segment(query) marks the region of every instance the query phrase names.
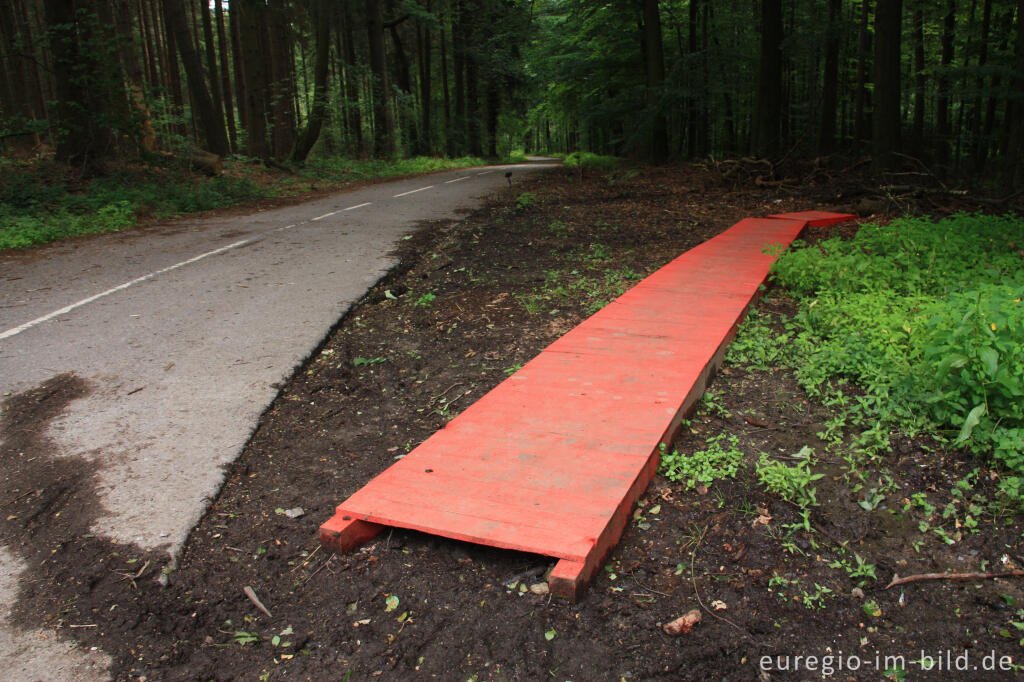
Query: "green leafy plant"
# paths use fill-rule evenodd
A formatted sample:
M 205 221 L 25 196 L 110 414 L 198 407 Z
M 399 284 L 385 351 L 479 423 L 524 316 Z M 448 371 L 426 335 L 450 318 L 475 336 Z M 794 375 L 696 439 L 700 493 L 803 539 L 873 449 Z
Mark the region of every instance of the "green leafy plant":
M 523 210 L 535 204 L 538 196 L 532 192 L 524 192 L 517 196 L 515 203 L 516 210 Z
M 744 455 L 738 448 L 739 437 L 725 433 L 707 439 L 705 449 L 689 455 L 682 454 L 675 450 L 668 454 L 665 444 L 661 444 L 661 456 L 660 473 L 670 480 L 682 483 L 689 490 L 700 484 L 707 486 L 717 480 L 735 477 L 742 465 Z
M 816 489 L 809 484 L 822 478 L 823 474 L 811 472 L 813 450 L 805 446 L 796 456 L 798 463 L 791 467 L 781 462 L 770 460 L 766 454 L 762 453 L 756 466 L 756 473 L 760 482 L 772 493 L 803 508 L 817 505 Z
M 412 302 L 412 305 L 416 307 L 428 307 L 436 300 L 437 296 L 435 294 L 427 292 L 421 295 Z

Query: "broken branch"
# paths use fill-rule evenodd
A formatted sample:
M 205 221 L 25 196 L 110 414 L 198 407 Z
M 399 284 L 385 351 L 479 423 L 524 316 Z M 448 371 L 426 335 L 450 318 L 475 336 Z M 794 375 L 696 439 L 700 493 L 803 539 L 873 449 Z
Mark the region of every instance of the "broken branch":
M 981 579 L 989 579 L 1007 577 L 1017 577 L 1024 576 L 1024 570 L 1010 570 L 1012 571 L 982 573 L 984 572 L 964 573 L 929 573 L 912 575 L 901 578 L 895 573 L 890 583 L 884 589 L 888 589 L 894 586 L 917 581 L 928 580 L 958 580 Z

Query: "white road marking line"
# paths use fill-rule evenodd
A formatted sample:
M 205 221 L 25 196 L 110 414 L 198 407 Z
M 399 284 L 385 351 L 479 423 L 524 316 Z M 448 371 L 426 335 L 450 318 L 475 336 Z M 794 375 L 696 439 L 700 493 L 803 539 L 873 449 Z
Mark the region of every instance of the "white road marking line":
M 444 184 L 449 184 L 457 182 L 464 180 L 469 179 L 470 176 L 466 175 L 468 176 L 463 176 L 458 178 L 447 181 L 446 180 Z
M 310 222 L 315 222 L 333 216 L 341 211 L 333 211 L 317 217 L 312 218 Z
M 342 210 L 347 211 L 348 211 L 371 205 L 372 202 L 367 202 L 348 207 Z
M 433 185 L 430 186 L 424 187 L 417 189 L 398 194 L 394 195 L 393 194 L 393 198 L 398 198 L 402 197 L 436 187 Z
M 488 174 L 494 171 L 486 171 L 484 172 L 477 173 L 477 176 L 480 176 Z
M 255 238 L 235 242 L 226 246 L 216 249 L 137 278 L 105 291 L 84 299 L 53 312 L 21 325 L 0 333 L 0 340 L 12 337 L 33 327 L 53 319 L 102 298 L 153 278 L 157 276 L 196 262 L 211 256 L 216 255 L 253 242 Z

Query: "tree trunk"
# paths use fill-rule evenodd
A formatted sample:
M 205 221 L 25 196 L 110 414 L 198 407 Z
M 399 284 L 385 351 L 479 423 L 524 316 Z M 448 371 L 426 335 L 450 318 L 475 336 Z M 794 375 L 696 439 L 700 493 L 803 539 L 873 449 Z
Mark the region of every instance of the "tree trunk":
M 109 39 L 98 34 L 99 21 L 94 12 L 80 9 L 74 0 L 45 0 L 44 7 L 49 40 L 57 101 L 52 113 L 54 135 L 57 141 L 56 160 L 80 168 L 85 175 L 102 172 L 104 161 L 114 153 L 115 133 L 104 120 L 108 117 L 110 103 L 101 86 L 103 77 L 112 75 L 103 71 L 110 66 L 102 63 L 97 47 L 100 41 Z
M 359 89 L 358 66 L 354 41 L 353 22 L 351 15 L 350 5 L 347 1 L 344 5 L 343 17 L 344 27 L 344 56 L 346 67 L 346 82 L 347 98 L 345 105 L 349 129 L 354 142 L 353 150 L 356 155 L 361 157 L 365 152 L 362 131 L 362 113 L 360 108 Z
M 248 117 L 248 101 L 241 34 L 241 24 L 246 20 L 240 8 L 243 0 L 230 1 L 228 10 L 230 21 L 228 28 L 230 32 L 232 63 L 234 74 L 235 97 L 237 103 L 239 124 L 248 137 L 249 130 Z M 247 142 L 247 151 L 250 144 Z
M 901 36 L 902 24 L 902 0 L 877 0 L 875 23 L 874 86 L 876 106 L 873 119 L 873 161 L 876 171 L 893 170 L 899 165 L 896 153 L 901 152 L 900 77 Z
M 951 130 L 949 115 L 950 89 L 948 71 L 954 57 L 956 18 L 956 0 L 947 0 L 946 11 L 943 24 L 943 32 L 941 38 L 941 55 L 940 68 L 937 80 L 938 97 L 936 104 L 936 116 L 937 136 L 935 153 L 939 162 L 943 164 L 948 163 L 949 157 Z
M 869 78 L 872 47 L 872 38 L 869 28 L 869 0 L 862 0 L 859 33 L 858 76 L 855 103 L 855 111 L 854 136 L 857 141 L 865 141 L 870 139 L 872 126 L 869 112 L 871 105 L 871 98 L 867 85 Z
M 214 104 L 204 81 L 200 61 L 192 43 L 187 24 L 184 5 L 181 0 L 164 0 L 164 9 L 165 21 L 176 42 L 181 60 L 185 70 L 191 94 L 197 108 L 198 119 L 209 151 L 222 156 L 227 154 L 230 150 L 223 119 L 214 108 Z
M 453 0 L 452 34 L 453 54 L 455 113 L 449 135 L 452 142 L 452 156 L 460 156 L 466 153 L 466 108 L 465 87 L 466 53 L 467 49 L 463 15 L 466 11 L 464 6 L 465 0 Z
M 224 19 L 223 0 L 215 0 L 215 8 L 217 39 L 219 48 L 221 89 L 223 96 L 224 111 L 227 122 L 228 135 L 232 151 L 237 150 L 237 134 L 235 124 L 235 115 L 233 99 L 234 93 L 231 81 L 229 55 Z
M 983 15 L 980 39 L 978 65 L 979 69 L 979 75 L 976 81 L 976 94 L 972 108 L 972 144 L 971 149 L 972 165 L 976 173 L 983 168 L 985 158 L 987 154 L 986 143 L 982 136 L 983 124 L 983 94 L 985 87 L 984 69 L 988 61 L 988 45 L 990 37 L 992 5 L 992 0 L 985 0 L 983 6 Z
M 475 19 L 480 15 L 479 0 L 464 0 L 464 10 L 460 17 L 460 21 L 463 25 L 463 38 L 465 42 L 464 63 L 465 61 L 466 131 L 469 150 L 470 155 L 479 157 L 483 155 L 482 135 L 479 105 L 479 75 L 475 41 L 476 37 Z
M 913 106 L 914 112 L 911 137 L 913 154 L 918 157 L 923 156 L 925 113 L 926 79 L 925 70 L 924 27 L 924 15 L 922 9 L 915 9 L 913 30 L 914 48 L 913 74 L 914 90 Z
M 441 63 L 442 89 L 443 96 L 445 143 L 445 150 L 449 157 L 455 156 L 452 135 L 451 136 L 452 124 L 451 99 L 449 84 L 448 63 L 447 42 L 448 44 L 447 33 L 442 22 L 439 32 Z
M 835 150 L 836 127 L 838 104 L 838 82 L 842 0 L 829 0 L 828 11 L 828 23 L 825 50 L 824 77 L 822 91 L 822 104 L 818 146 L 819 154 L 828 155 Z
M 419 51 L 420 107 L 421 118 L 420 131 L 416 153 L 422 155 L 429 155 L 432 151 L 431 80 L 431 40 L 429 26 L 418 26 L 417 31 L 417 39 Z M 426 8 L 429 13 L 430 4 L 428 0 Z
M 270 148 L 268 144 L 265 113 L 267 109 L 266 74 L 266 65 L 260 38 L 262 31 L 264 4 L 259 0 L 234 0 L 240 9 L 239 26 L 240 55 L 243 71 L 245 100 L 244 107 L 248 138 L 248 155 L 264 160 L 270 159 Z
M 208 78 L 214 109 L 218 118 L 224 122 L 224 110 L 220 79 L 218 77 L 218 68 L 215 51 L 213 25 L 207 0 L 204 0 L 205 4 L 200 7 L 202 28 Z M 229 141 L 226 153 L 230 152 L 231 146 Z
M 327 112 L 328 100 L 328 82 L 330 47 L 331 42 L 329 14 L 330 0 L 318 0 L 313 18 L 313 24 L 316 28 L 316 49 L 314 71 L 314 98 L 306 126 L 298 137 L 290 159 L 294 163 L 303 163 L 319 137 L 323 121 Z
M 374 0 L 366 0 L 366 7 L 370 65 L 372 74 L 372 89 L 374 120 L 374 156 L 379 157 L 390 157 L 394 151 L 393 125 L 388 104 L 388 83 L 386 66 L 385 39 L 381 3 Z
M 763 0 L 761 20 L 761 52 L 754 123 L 755 153 L 767 159 L 776 159 L 780 155 L 781 145 L 780 132 L 782 97 L 782 55 L 781 46 L 783 39 L 782 9 L 781 0 Z
M 1016 7 L 1017 19 L 1015 45 L 1015 74 L 1013 78 L 1013 91 L 1016 97 L 1009 102 L 1006 120 L 1008 143 L 1004 156 L 1003 184 L 1006 192 L 1019 192 L 1024 184 L 1024 0 L 1017 0 Z
M 646 91 L 646 102 L 651 129 L 651 134 L 649 142 L 648 157 L 655 164 L 664 163 L 668 157 L 668 136 L 666 116 L 661 106 L 661 97 L 665 75 L 664 55 L 660 14 L 658 0 L 643 0 L 643 43 L 644 61 L 647 84 Z
M 397 108 L 399 119 L 399 127 L 402 132 L 403 144 L 407 151 L 419 148 L 418 136 L 415 125 L 415 115 L 410 104 L 412 97 L 412 87 L 409 61 L 404 48 L 404 44 L 398 30 L 398 24 L 390 23 L 388 27 L 394 48 L 394 61 L 396 73 L 397 89 L 402 93 L 399 97 L 400 104 Z
M 266 32 L 270 66 L 268 84 L 270 97 L 269 101 L 272 123 L 272 142 L 274 159 L 285 159 L 291 152 L 295 143 L 296 128 L 294 101 L 295 97 L 294 68 L 290 42 L 292 37 L 290 33 L 289 11 L 282 0 L 271 0 L 267 13 Z

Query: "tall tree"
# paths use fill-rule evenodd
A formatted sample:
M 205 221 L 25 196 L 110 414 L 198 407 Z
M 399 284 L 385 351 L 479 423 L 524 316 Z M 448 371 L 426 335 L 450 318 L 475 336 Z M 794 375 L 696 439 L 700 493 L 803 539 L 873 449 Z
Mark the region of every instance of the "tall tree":
M 182 0 L 163 0 L 165 21 L 169 30 L 174 37 L 183 66 L 185 70 L 190 92 L 198 113 L 199 121 L 209 151 L 218 155 L 226 155 L 231 151 L 223 118 L 215 108 L 214 103 L 203 77 L 201 62 L 193 44 L 185 13 L 185 8 Z
M 873 116 L 873 129 L 872 144 L 874 168 L 879 171 L 891 170 L 899 166 L 897 154 L 901 151 L 901 73 L 900 68 L 902 20 L 902 0 L 877 0 L 875 23 L 874 84 L 875 110 Z
M 329 13 L 329 0 L 316 0 L 313 24 L 316 28 L 316 49 L 314 71 L 314 93 L 313 102 L 306 125 L 297 138 L 290 158 L 293 163 L 304 162 L 319 137 L 328 106 L 328 83 L 330 48 L 331 43 Z
M 782 66 L 783 19 L 781 0 L 762 0 L 761 21 L 761 47 L 756 106 L 754 113 L 754 151 L 763 158 L 776 159 L 781 152 Z
M 819 131 L 818 150 L 820 154 L 829 154 L 835 149 L 836 126 L 838 114 L 838 92 L 839 58 L 841 39 L 841 30 L 840 23 L 842 11 L 842 0 L 828 0 L 828 18 L 825 48 L 825 56 L 822 93 L 821 121 Z
M 110 36 L 105 33 L 94 4 L 85 0 L 45 0 L 44 7 L 57 101 L 54 109 L 56 145 L 56 160 L 80 167 L 85 174 L 102 172 L 105 161 L 115 153 L 117 133 L 113 124 L 115 119 L 113 108 L 123 93 L 116 92 L 121 79 L 112 61 Z
M 389 90 L 386 63 L 384 24 L 381 3 L 374 0 L 366 0 L 366 9 L 370 67 L 372 75 L 372 92 L 374 119 L 374 155 L 378 157 L 388 157 L 394 153 L 394 141 L 393 124 L 389 107 L 387 94 Z
M 661 19 L 658 0 L 643 0 L 643 46 L 645 71 L 647 80 L 646 101 L 651 131 L 649 145 L 648 158 L 655 163 L 662 163 L 667 160 L 669 147 L 666 115 L 661 106 L 662 89 L 665 78 L 665 69 Z

